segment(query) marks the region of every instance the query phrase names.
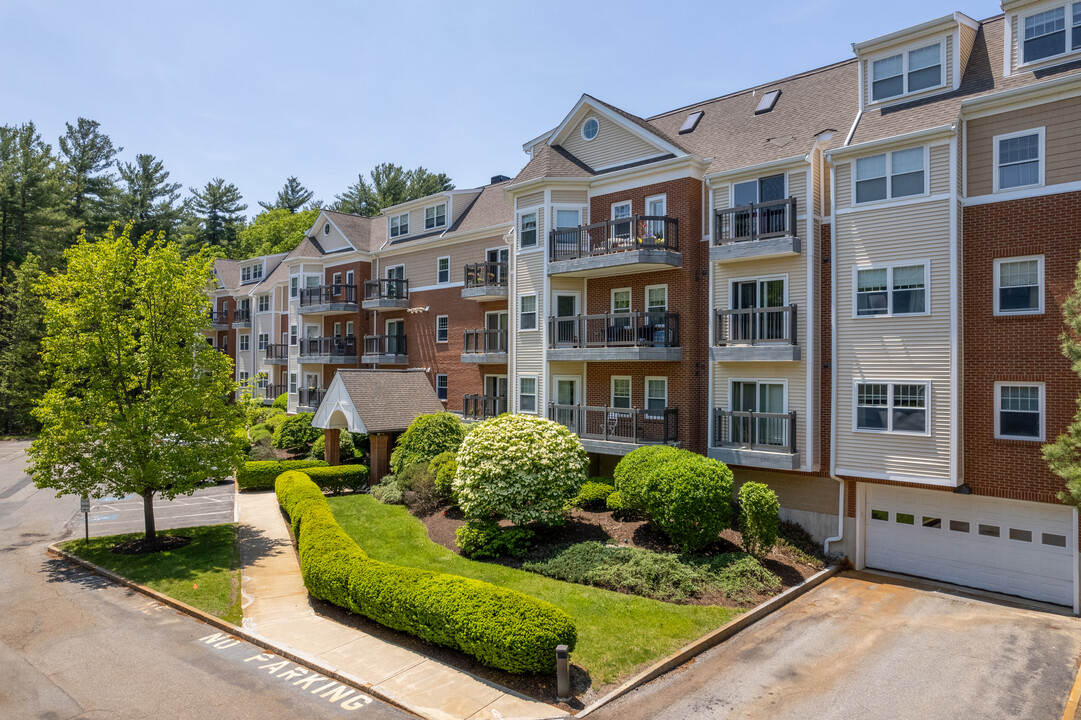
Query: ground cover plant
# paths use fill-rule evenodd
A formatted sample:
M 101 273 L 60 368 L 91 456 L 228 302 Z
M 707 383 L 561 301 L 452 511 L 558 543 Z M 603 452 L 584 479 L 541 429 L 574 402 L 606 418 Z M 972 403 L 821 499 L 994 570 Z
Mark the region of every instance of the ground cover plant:
M 91 538 L 88 544 L 81 539 L 66 542 L 61 546 L 68 552 L 229 622 L 239 625 L 242 620 L 240 582 L 240 561 L 236 540 L 237 526 L 230 524 L 161 531 L 163 537 L 188 537 L 191 542 L 180 548 L 152 554 L 118 554 L 112 551 L 115 546 L 139 538 L 140 533 Z

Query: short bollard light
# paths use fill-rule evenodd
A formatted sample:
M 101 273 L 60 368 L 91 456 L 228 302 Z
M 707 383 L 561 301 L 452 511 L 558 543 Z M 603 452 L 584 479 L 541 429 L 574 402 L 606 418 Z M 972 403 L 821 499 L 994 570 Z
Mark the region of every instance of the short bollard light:
M 556 650 L 557 672 L 557 700 L 561 702 L 568 702 L 571 698 L 570 678 L 569 669 L 569 653 L 567 645 L 557 645 Z

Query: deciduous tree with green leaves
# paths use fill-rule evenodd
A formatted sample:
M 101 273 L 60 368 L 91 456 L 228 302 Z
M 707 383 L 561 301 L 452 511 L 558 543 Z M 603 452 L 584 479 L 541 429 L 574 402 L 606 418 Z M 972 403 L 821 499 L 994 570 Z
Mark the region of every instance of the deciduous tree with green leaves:
M 319 210 L 308 210 L 292 213 L 285 209 L 273 209 L 257 214 L 251 223 L 238 232 L 239 256 L 244 258 L 288 252 L 296 248 L 305 237 L 319 215 Z
M 153 548 L 156 536 L 153 503 L 155 494 L 167 499 L 193 492 L 201 482 L 228 477 L 242 460 L 241 417 L 227 397 L 236 390 L 231 359 L 208 345 L 202 332 L 209 326 L 211 261 L 205 252 L 183 259 L 177 245 L 149 236 L 133 241 L 130 225 L 118 236 L 111 230 L 95 241 L 82 236 L 65 254 L 67 271 L 43 278 L 39 286 L 45 305 L 45 335 L 41 347 L 51 383 L 33 413 L 43 428 L 30 449 L 30 473 L 38 487 L 55 489 L 60 494 L 86 494 L 92 497 L 136 493 L 144 499 L 146 546 Z
M 1053 441 L 1043 446 L 1043 456 L 1051 470 L 1066 481 L 1066 490 L 1059 492 L 1059 499 L 1066 504 L 1081 507 L 1081 397 L 1078 397 L 1078 411 L 1068 428 Z M 1061 348 L 1064 355 L 1070 362 L 1073 371 L 1081 377 L 1081 262 L 1079 262 L 1073 291 L 1065 300 L 1062 308 L 1066 329 L 1060 336 Z

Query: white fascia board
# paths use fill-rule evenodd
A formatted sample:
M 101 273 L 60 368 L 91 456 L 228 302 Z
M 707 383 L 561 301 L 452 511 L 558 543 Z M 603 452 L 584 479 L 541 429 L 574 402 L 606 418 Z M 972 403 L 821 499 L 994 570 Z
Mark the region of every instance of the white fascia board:
M 551 129 L 528 141 L 521 146 L 524 152 L 529 153 L 536 144 L 549 140 L 557 130 L 555 129 Z
M 590 176 L 584 177 L 556 177 L 540 177 L 504 187 L 504 198 L 510 203 L 516 195 L 523 194 L 537 186 L 550 187 L 561 186 L 571 188 L 587 187 L 594 178 Z
M 757 172 L 761 172 L 783 167 L 797 165 L 809 162 L 808 155 L 801 154 L 764 163 L 711 173 L 704 176 L 703 180 L 712 187 L 718 181 L 731 177 Z M 813 154 L 814 146 L 811 151 Z
M 341 410 L 347 420 L 347 428 L 350 432 L 367 433 L 367 430 L 358 414 L 339 374 L 336 372 L 326 393 L 311 421 L 312 427 L 323 429 L 330 429 L 330 419 L 335 412 Z
M 995 114 L 1007 108 L 1011 110 L 1023 108 L 1027 105 L 1039 104 L 1081 96 L 1081 74 L 1074 74 L 1037 83 L 998 92 L 962 101 L 961 112 L 965 119 L 973 119 L 987 115 Z
M 610 110 L 594 98 L 584 93 L 574 107 L 552 134 L 548 141 L 550 145 L 559 144 L 565 134 L 570 128 L 574 119 L 583 106 L 588 105 L 591 110 L 623 128 L 632 134 L 666 152 L 676 155 L 686 155 L 685 151 L 673 145 L 654 133 L 648 131 L 617 113 Z
M 862 143 L 835 148 L 826 152 L 827 158 L 838 159 L 850 155 L 861 154 L 868 151 L 890 146 L 909 144 L 919 141 L 926 141 L 939 137 L 947 138 L 956 131 L 957 123 L 934 127 L 900 135 L 892 136 Z
M 868 40 L 852 44 L 852 49 L 857 55 L 866 53 L 880 47 L 902 42 L 909 38 L 916 38 L 917 36 L 955 27 L 957 23 L 962 22 L 961 17 L 968 17 L 955 12 L 929 21 Z M 968 18 L 969 22 L 975 22 Z

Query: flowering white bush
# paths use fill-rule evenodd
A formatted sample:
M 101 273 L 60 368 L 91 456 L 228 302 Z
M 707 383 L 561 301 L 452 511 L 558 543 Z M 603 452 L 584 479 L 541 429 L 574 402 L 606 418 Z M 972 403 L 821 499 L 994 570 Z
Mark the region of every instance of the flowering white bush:
M 513 414 L 504 414 L 479 424 L 465 437 L 458 454 L 458 469 L 453 485 L 459 499 L 459 505 L 467 517 L 476 518 L 505 517 L 516 525 L 537 521 L 547 524 L 560 524 L 563 519 L 562 510 L 567 500 L 575 495 L 587 476 L 588 458 L 578 438 L 562 425 L 539 417 Z

